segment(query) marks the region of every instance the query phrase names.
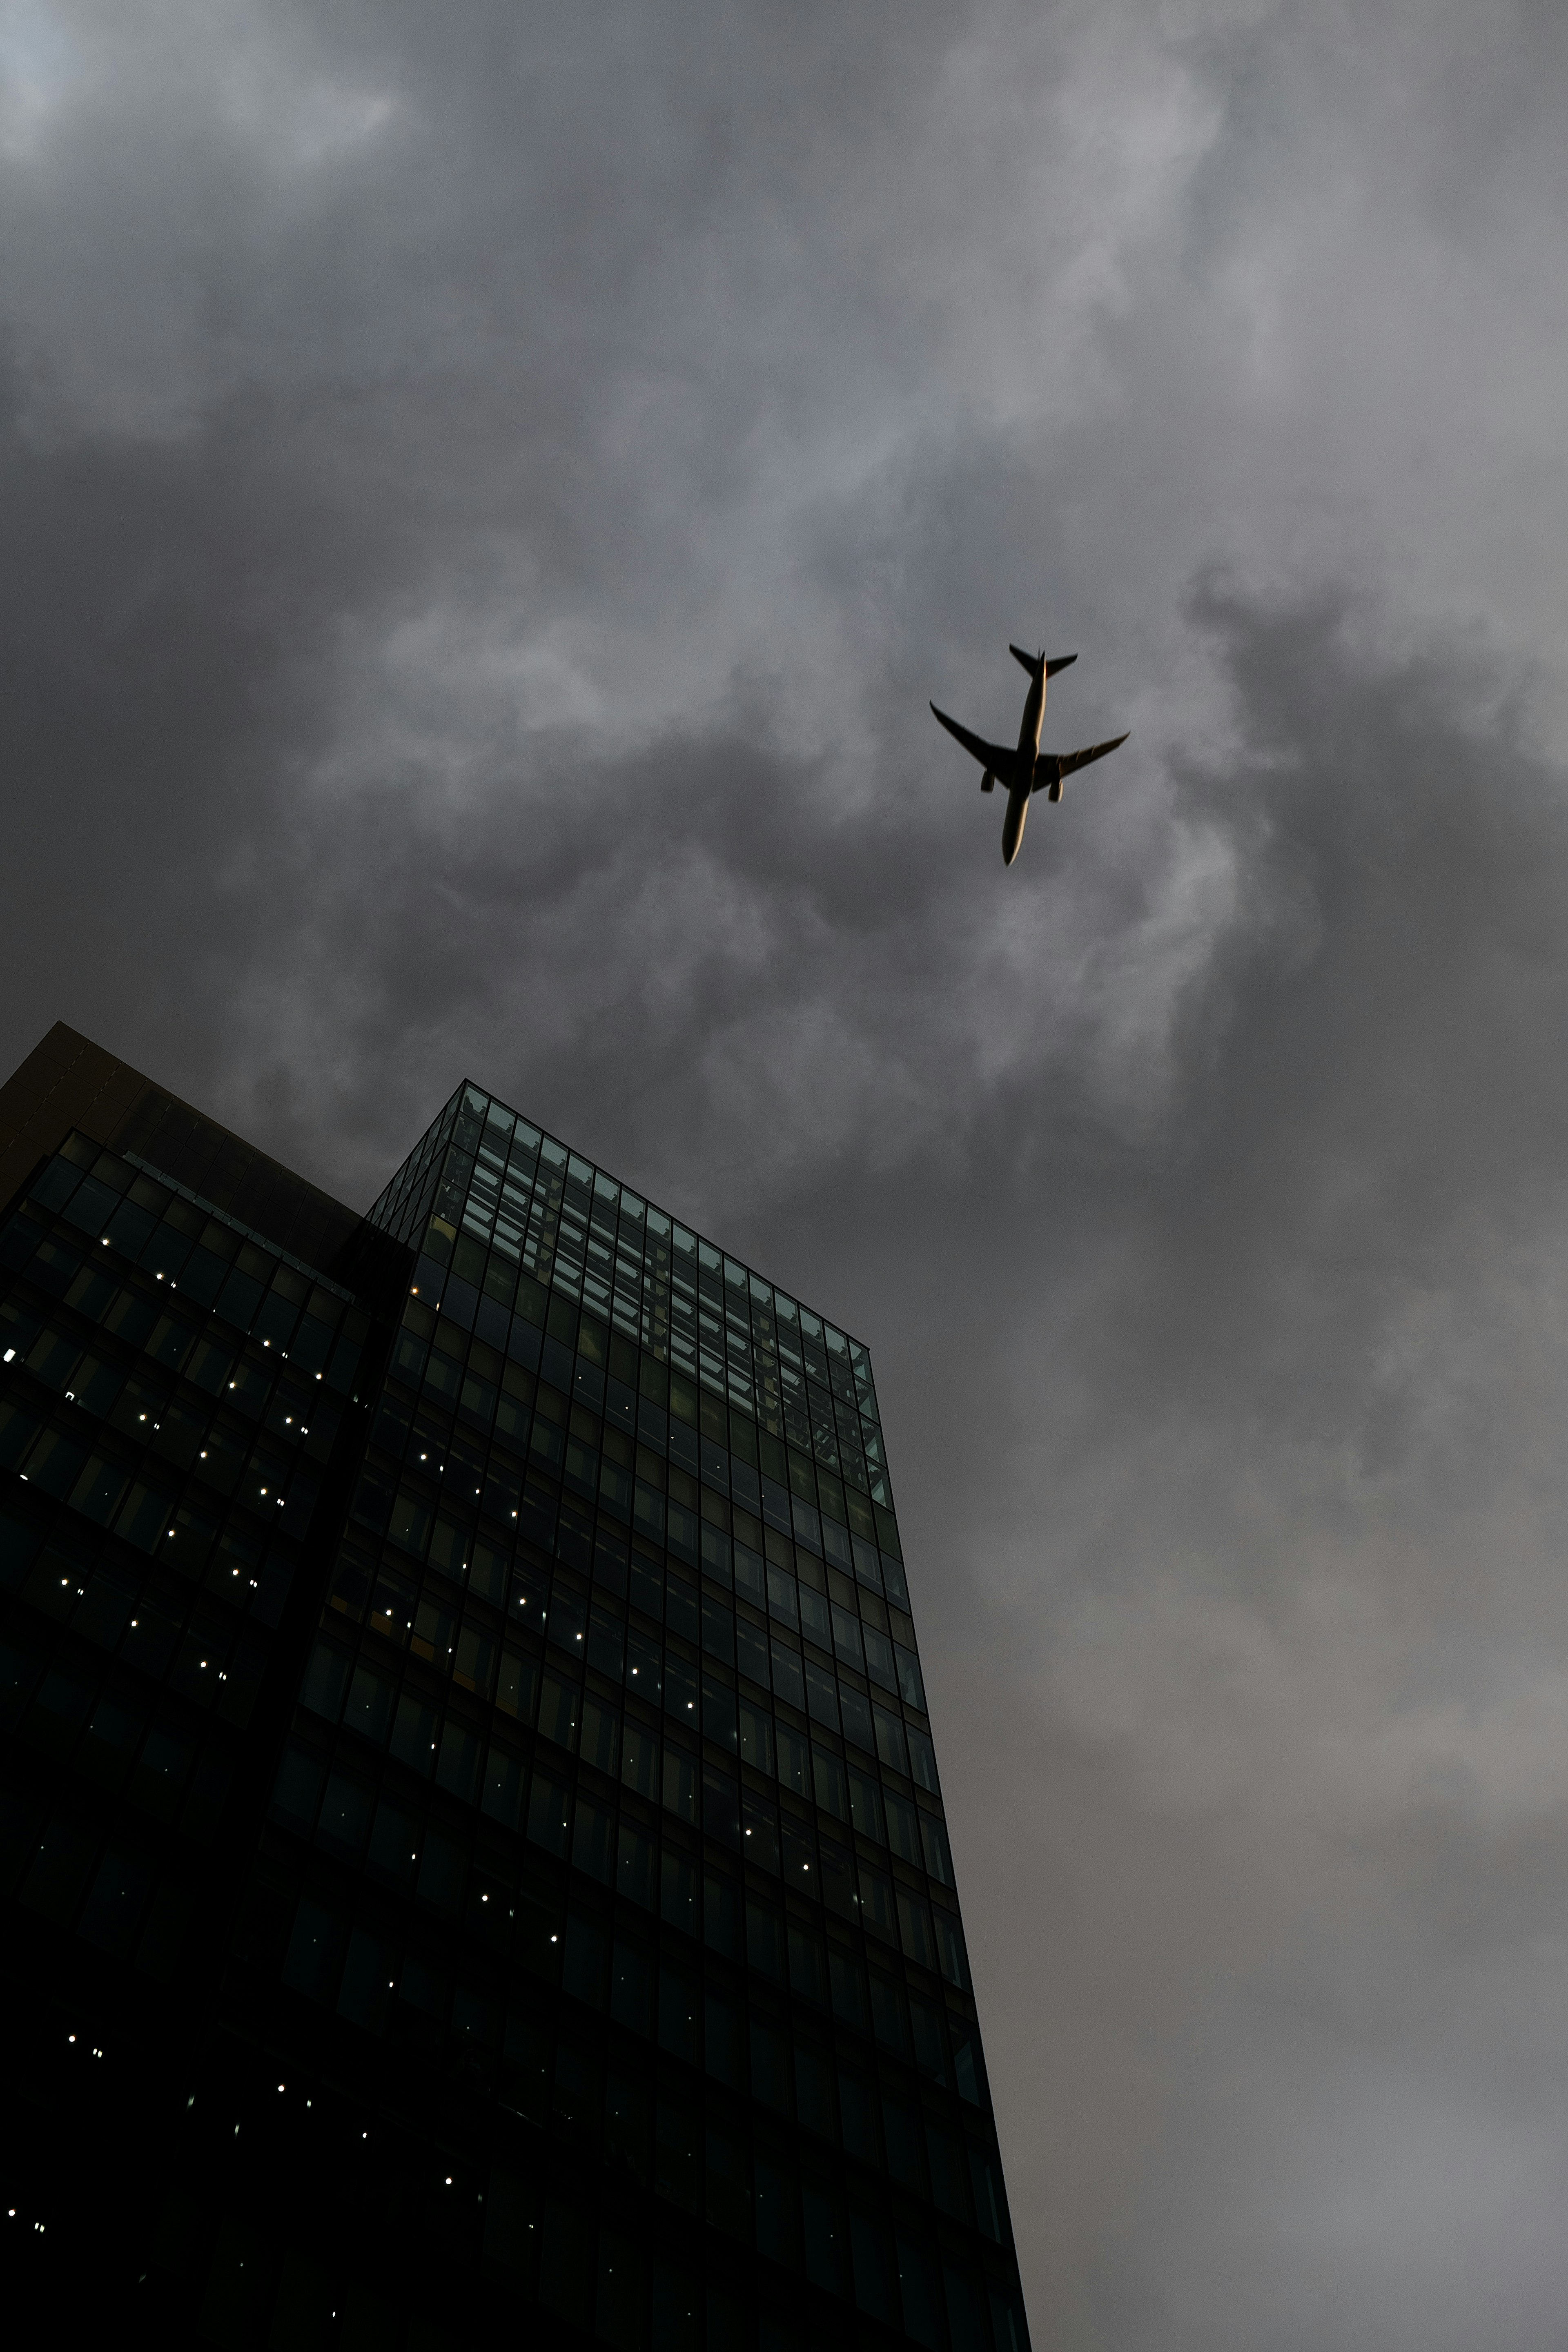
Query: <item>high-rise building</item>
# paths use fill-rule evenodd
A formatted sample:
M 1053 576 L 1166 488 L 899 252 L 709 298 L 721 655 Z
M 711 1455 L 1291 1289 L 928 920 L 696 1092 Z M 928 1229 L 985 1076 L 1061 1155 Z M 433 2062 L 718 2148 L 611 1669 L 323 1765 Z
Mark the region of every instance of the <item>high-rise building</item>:
M 421 2347 L 601 2342 L 623 2352 L 781 2352 L 908 2340 L 936 2352 L 1027 2352 L 1025 2321 L 876 1392 L 866 1347 L 469 1083 L 459 1087 L 366 1216 L 344 1208 L 68 1029 L 58 1026 L 0 1094 L 0 1733 L 6 2085 L 0 2109 L 0 2230 L 10 2284 L 58 2341 L 100 2320 L 133 2343 Z

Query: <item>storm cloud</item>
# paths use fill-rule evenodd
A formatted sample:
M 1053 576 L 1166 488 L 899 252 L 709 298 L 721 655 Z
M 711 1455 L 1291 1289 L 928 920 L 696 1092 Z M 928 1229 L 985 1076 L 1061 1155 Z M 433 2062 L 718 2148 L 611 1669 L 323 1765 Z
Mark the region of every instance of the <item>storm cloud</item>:
M 1110 2352 L 1546 2352 L 1568 2294 L 1568 803 L 1565 19 L 1553 8 L 1198 0 L 1035 6 L 622 6 L 0 5 L 0 671 L 5 1066 L 63 1017 L 351 1202 L 366 1203 L 461 1075 L 491 1087 L 866 1338 L 879 1372 L 1036 2342 Z M 1016 866 L 927 696 L 993 735 L 1017 724 L 1009 637 L 1080 655 L 1051 691 L 1047 743 L 1132 740 L 1035 815 Z

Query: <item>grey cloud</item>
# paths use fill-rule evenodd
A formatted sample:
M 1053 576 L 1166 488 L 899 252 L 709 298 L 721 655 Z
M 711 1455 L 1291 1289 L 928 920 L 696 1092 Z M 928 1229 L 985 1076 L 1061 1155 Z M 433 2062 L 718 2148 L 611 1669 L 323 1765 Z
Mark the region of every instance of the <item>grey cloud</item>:
M 1557 1996 L 1568 1632 L 1563 1621 L 1563 896 L 1561 36 L 1550 11 L 1314 5 L 503 11 L 489 7 L 31 12 L 0 37 L 0 310 L 6 352 L 0 667 L 10 1060 L 62 1013 L 353 1199 L 364 1201 L 463 1071 L 487 1081 L 861 1330 L 874 1346 L 917 1589 L 1037 2339 L 1100 2347 L 1550 2345 L 1560 2332 Z M 989 728 L 1016 723 L 1009 636 L 1081 654 L 1048 706 L 1054 740 L 1135 732 L 1001 868 L 991 807 L 929 720 L 928 693 Z

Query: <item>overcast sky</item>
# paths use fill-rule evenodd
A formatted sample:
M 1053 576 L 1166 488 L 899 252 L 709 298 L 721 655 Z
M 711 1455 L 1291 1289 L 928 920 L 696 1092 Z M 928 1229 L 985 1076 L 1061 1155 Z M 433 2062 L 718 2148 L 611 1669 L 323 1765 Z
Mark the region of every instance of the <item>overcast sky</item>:
M 1165 0 L 933 6 L 929 0 L 625 0 L 549 9 L 502 0 L 0 0 L 0 1066 L 62 1016 L 335 1192 L 365 1205 L 462 1075 L 487 1085 L 869 1341 L 884 1406 L 1037 2352 L 1552 2352 L 1568 2305 L 1568 16 L 1556 0 Z M 926 698 L 1004 737 L 1022 708 L 1008 638 L 1080 656 L 1050 692 L 1047 745 L 1132 740 L 1033 816 L 1018 865 Z

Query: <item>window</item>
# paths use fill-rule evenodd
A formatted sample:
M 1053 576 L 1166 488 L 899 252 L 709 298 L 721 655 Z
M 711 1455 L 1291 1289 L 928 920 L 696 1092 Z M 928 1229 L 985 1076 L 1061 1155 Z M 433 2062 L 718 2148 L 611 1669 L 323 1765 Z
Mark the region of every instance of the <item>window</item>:
M 540 2296 L 544 2307 L 570 2325 L 586 2332 L 591 2326 L 595 2282 L 593 2258 L 594 2237 L 591 2219 L 583 2210 L 552 2199 L 545 2204 L 541 2252 Z
M 536 1770 L 532 1776 L 528 1811 L 528 1836 L 530 1841 L 563 1858 L 567 1849 L 570 1815 L 569 1790 L 547 1774 Z
M 692 2213 L 702 2210 L 698 2153 L 699 2135 L 696 2116 L 683 2104 L 661 2097 L 658 2111 L 656 2143 L 656 2185 L 658 2192 Z
M 799 1610 L 795 1579 L 785 1570 L 769 1562 L 766 1570 L 769 1614 L 775 1619 L 795 1629 L 799 1624 Z
M 284 1983 L 319 2002 L 334 2002 L 344 1938 L 344 1924 L 335 1909 L 306 1897 L 299 1905 L 283 1968 Z
M 795 2051 L 795 2080 L 798 2119 L 803 2126 L 826 2140 L 837 2140 L 837 2134 L 833 2085 L 833 2068 L 827 2057 L 811 2044 L 797 2042 Z
M 628 1637 L 626 1657 L 626 1686 L 653 1706 L 659 1706 L 662 1688 L 662 1653 L 658 1640 L 633 1627 Z
M 880 2168 L 881 2147 L 878 2119 L 879 2105 L 875 2084 L 856 2071 L 840 2068 L 838 2079 L 839 2105 L 844 2146 L 848 2153 L 868 2165 Z
M 385 1745 L 391 1725 L 394 1687 L 387 1677 L 362 1663 L 354 1668 L 342 1718 L 345 1727 L 379 1745 Z
M 825 1597 L 803 1583 L 799 1588 L 800 1620 L 803 1633 L 825 1651 L 832 1648 L 832 1625 L 829 1603 Z
M 372 1814 L 372 1794 L 361 1783 L 339 1770 L 329 1776 L 317 1825 L 316 1843 L 356 1864 L 364 1846 Z
M 736 1853 L 742 1847 L 739 1784 L 721 1768 L 711 1763 L 703 1764 L 703 1828 L 705 1834 L 721 1842 Z
M 708 2074 L 734 2091 L 745 2089 L 741 2017 L 735 2006 L 726 1995 L 710 1987 L 704 1997 L 704 2061 Z
M 395 1757 L 425 1778 L 434 1769 L 436 1752 L 436 1719 L 434 1708 L 416 1696 L 411 1691 L 405 1691 L 399 1702 L 392 1733 L 391 1750 Z
M 658 2036 L 660 2047 L 668 2054 L 693 2065 L 699 2062 L 698 1985 L 695 1979 L 685 1970 L 666 1962 L 659 1971 Z
M 795 2268 L 800 2263 L 799 2230 L 794 2170 L 784 2157 L 771 2150 L 759 2148 L 754 2158 L 754 2228 L 758 2251 L 773 2260 Z
M 706 2137 L 706 2217 L 710 2223 L 733 2236 L 749 2242 L 751 2235 L 750 2199 L 744 2143 L 735 2132 L 716 2122 L 709 2122 Z M 710 2288 L 710 2305 L 714 2299 Z
M 655 1906 L 656 1846 L 652 1838 L 628 1822 L 620 1824 L 616 1882 L 617 1892 L 626 1899 L 650 1911 Z
M 538 1669 L 534 1661 L 517 1653 L 507 1650 L 502 1652 L 495 1701 L 497 1708 L 525 1722 L 531 1721 L 538 1680 Z
M 965 2221 L 969 2219 L 964 2185 L 964 2170 L 960 2149 L 951 2136 L 933 2123 L 926 2126 L 927 2150 L 931 2178 L 931 2193 L 940 2209 L 959 2221 Z
M 988 2154 L 971 2143 L 968 2151 L 972 2191 L 976 2219 L 982 2231 L 998 2244 L 1005 2243 L 1003 2204 L 997 2169 Z
M 666 1596 L 666 1623 L 668 1628 L 695 1643 L 699 1640 L 700 1623 L 699 1599 L 697 1589 L 672 1574 L 668 1578 Z
M 384 1796 L 377 1807 L 369 1852 L 369 1866 L 374 1874 L 401 1886 L 407 1887 L 417 1860 L 417 1832 L 414 1819 L 406 1810 Z
M 785 1882 L 807 1896 L 816 1896 L 819 1891 L 816 1843 L 809 1824 L 786 1812 L 782 1821 L 783 1873 Z
M 194 1752 L 191 1742 L 166 1727 L 155 1725 L 147 1737 L 132 1782 L 132 1792 L 138 1801 L 165 1819 L 173 1819 L 180 1800 Z
M 590 1665 L 617 1683 L 623 1679 L 625 1628 L 619 1614 L 596 1602 L 591 1612 L 587 1649 Z
M 939 2006 L 911 1992 L 909 2004 L 917 2062 L 922 2072 L 944 2086 L 947 2082 L 946 2042 L 942 2021 L 942 2012 Z
M 784 1984 L 784 1979 L 783 1924 L 778 1915 L 770 1907 L 749 1896 L 746 1905 L 747 1960 L 750 1967 L 776 1984 Z
M 384 1939 L 361 1925 L 350 1937 L 337 2004 L 339 2014 L 365 2030 L 379 2034 L 384 2032 L 392 2008 L 395 1965 L 394 1950 Z
M 702 1730 L 704 1738 L 735 1753 L 738 1749 L 737 1706 L 734 1692 L 712 1675 L 705 1671 L 702 1677 Z
M 898 1690 L 898 1668 L 893 1661 L 893 1646 L 884 1633 L 878 1633 L 874 1625 L 860 1625 L 860 1633 L 865 1640 L 865 1672 L 886 1691 Z
M 617 2233 L 603 2228 L 600 2233 L 595 2331 L 597 2338 L 614 2347 L 614 2352 L 640 2352 L 647 2291 L 646 2263 L 640 2248 Z
M 897 2241 L 897 2269 L 905 2334 L 929 2352 L 938 2352 L 942 2341 L 941 2316 L 941 2288 L 936 2265 L 928 2248 L 900 2232 Z M 1021 2337 L 1016 2346 L 1005 2346 L 1005 2352 L 1025 2352 Z
M 658 1783 L 659 1741 L 654 1733 L 628 1718 L 624 1725 L 621 1741 L 621 1763 L 620 1775 L 623 1784 L 647 1798 L 653 1798 Z
M 648 1954 L 641 1947 L 618 1937 L 615 1947 L 611 1977 L 611 2012 L 616 2021 L 645 2039 L 651 2039 L 654 2029 L 654 1965 Z
M 953 2040 L 953 2060 L 955 2083 L 961 2098 L 977 2106 L 983 2104 L 978 2044 L 973 2036 L 955 2031 Z
M 443 1727 L 437 1772 L 437 1784 L 466 1803 L 475 1802 L 479 1793 L 479 1777 L 482 1749 L 478 1732 L 450 1715 Z
M 804 1736 L 781 1722 L 776 1725 L 778 1764 L 778 1777 L 782 1784 L 803 1796 L 810 1797 L 809 1747 Z
M 821 1748 L 813 1748 L 813 1773 L 816 1802 L 818 1808 L 840 1822 L 847 1822 L 849 1818 L 847 1782 L 844 1765 L 839 1759 Z
M 765 1633 L 742 1615 L 735 1623 L 736 1662 L 740 1672 L 765 1689 L 769 1685 L 768 1645 Z
M 526 1770 L 521 1759 L 504 1747 L 492 1743 L 487 1759 L 481 1802 L 483 1812 L 507 1829 L 515 1830 L 520 1819 Z
M 814 1720 L 837 1732 L 839 1727 L 836 1680 L 831 1671 L 807 1660 L 805 1670 L 807 1708 Z
M 467 1868 L 467 1851 L 444 1830 L 433 1825 L 426 1829 L 418 1872 L 417 1891 L 419 1898 L 453 1917 L 460 1909 Z
M 911 1758 L 912 1776 L 918 1786 L 933 1796 L 941 1796 L 933 1747 L 930 1738 L 916 1727 L 910 1726 L 909 1729 L 909 1742 Z
M 583 1759 L 612 1778 L 616 1777 L 619 1748 L 619 1718 L 616 1710 L 597 1699 L 590 1697 L 584 1702 L 579 1752 Z
M 580 1659 L 584 1651 L 586 1622 L 586 1606 L 580 1593 L 558 1582 L 551 1597 L 547 1623 L 548 1639 Z
M 128 1957 L 134 1948 L 153 1888 L 153 1871 L 140 1856 L 112 1845 L 100 1864 L 84 1906 L 79 1927 L 80 1936 L 108 1950 Z
M 575 1748 L 581 1694 L 577 1685 L 557 1672 L 548 1670 L 543 1676 L 538 1727 L 542 1738 L 568 1749 Z
M 321 1761 L 300 1741 L 291 1739 L 286 1745 L 273 1790 L 272 1811 L 275 1816 L 308 1832 L 312 1823 L 323 1775 Z M 99 1718 L 95 1716 L 93 1728 L 97 1730 Z
M 569 1914 L 563 1949 L 563 1986 L 574 1998 L 600 2010 L 605 2003 L 610 1958 L 610 1940 L 606 1930 L 598 1919 L 574 1907 Z
M 803 1664 L 800 1654 L 775 1637 L 771 1645 L 773 1692 L 777 1697 L 804 1713 L 805 1707 L 805 1690 Z
M 850 1818 L 854 1827 L 858 1833 L 879 1843 L 886 1843 L 886 1834 L 883 1823 L 879 1785 L 871 1776 L 851 1768 L 847 1775 Z
M 821 1843 L 821 1895 L 828 1908 L 848 1920 L 858 1916 L 858 1907 L 854 1859 L 848 1852 L 825 1838 Z
M 923 1866 L 923 1855 L 920 1837 L 918 1818 L 913 1804 L 889 1790 L 885 1794 L 888 1842 L 899 1858 L 919 1868 Z
M 960 1990 L 969 1990 L 970 1979 L 962 1929 L 956 1916 L 937 1905 L 932 1913 L 936 1932 L 939 1966 L 943 1976 Z
M 879 2043 L 900 2055 L 907 2053 L 908 2041 L 900 1989 L 895 1981 L 873 1968 L 869 1974 L 871 2009 L 873 2031 Z
M 648 2178 L 652 2116 L 651 2103 L 646 2084 L 625 2070 L 611 2067 L 606 2079 L 605 2112 L 605 2155 L 606 2162 L 646 2185 Z
M 843 1731 L 847 1742 L 869 1754 L 876 1752 L 871 1706 L 866 1696 L 846 1682 L 839 1685 L 839 1699 Z
M 907 1888 L 900 1886 L 897 1891 L 900 1939 L 906 1958 L 925 1968 L 934 1967 L 935 1956 L 930 1913 L 924 1902 Z
M 882 1764 L 908 1776 L 910 1767 L 903 1724 L 900 1718 L 879 1706 L 874 1710 L 874 1716 L 878 1754 Z
M 662 1854 L 660 1913 L 666 1922 L 695 1937 L 699 1927 L 698 1911 L 699 1867 L 690 1857 L 666 1846 Z
M 664 1750 L 662 1791 L 664 1808 L 685 1822 L 696 1823 L 697 1768 L 693 1758 L 671 1743 L 667 1743 Z
M 972 2275 L 944 2264 L 943 2273 L 952 2352 L 991 2352 L 991 2339 L 980 2282 Z
M 852 2210 L 850 2217 L 850 2240 L 856 2305 L 874 2318 L 891 2324 L 893 2317 L 889 2242 L 884 2228 L 868 2214 Z
M 781 1863 L 777 1810 L 772 1802 L 747 1790 L 742 1792 L 742 1844 L 746 1861 L 776 1875 Z
M 802 2200 L 806 2272 L 814 2284 L 832 2294 L 847 2297 L 849 2287 L 846 2230 L 837 2200 L 826 2187 L 811 2181 L 802 2185 Z
M 743 1761 L 770 1775 L 773 1772 L 773 1731 L 771 1713 L 765 1708 L 742 1698 L 739 1707 L 739 1751 Z
M 862 1917 L 867 1929 L 889 1944 L 897 1942 L 892 1884 L 885 1874 L 871 1867 L 863 1861 L 858 1864 L 858 1881 Z M 900 1889 L 900 1901 L 905 1890 Z

